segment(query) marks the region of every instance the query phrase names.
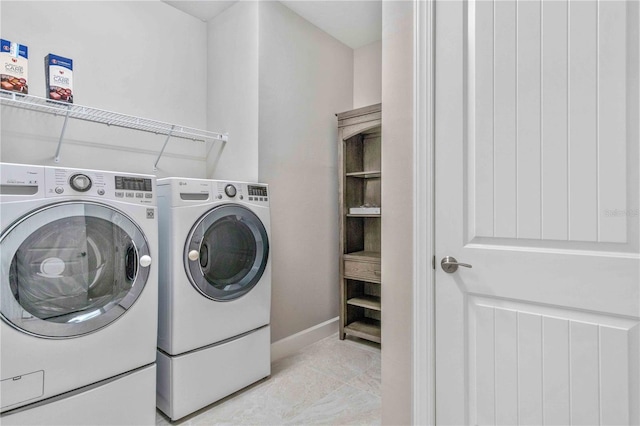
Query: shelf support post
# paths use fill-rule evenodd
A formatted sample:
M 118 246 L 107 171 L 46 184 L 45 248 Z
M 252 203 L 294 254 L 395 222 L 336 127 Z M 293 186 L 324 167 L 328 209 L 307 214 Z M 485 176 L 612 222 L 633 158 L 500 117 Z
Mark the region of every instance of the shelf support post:
M 67 106 L 67 110 L 64 121 L 60 136 L 55 155 L 54 160 L 55 164 L 60 162 L 60 153 L 62 144 L 66 130 L 67 125 L 69 116 L 71 109 L 71 105 Z
M 164 152 L 165 149 L 172 135 L 176 125 L 172 125 L 171 129 L 167 135 L 166 139 L 162 148 L 154 164 L 153 170 L 157 172 L 157 165 Z

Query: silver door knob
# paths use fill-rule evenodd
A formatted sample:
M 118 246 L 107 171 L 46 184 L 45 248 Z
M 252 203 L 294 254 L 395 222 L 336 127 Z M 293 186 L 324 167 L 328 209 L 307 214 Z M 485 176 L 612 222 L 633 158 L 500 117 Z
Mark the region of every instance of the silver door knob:
M 465 267 L 468 268 L 472 268 L 472 265 L 463 263 L 459 263 L 455 258 L 450 256 L 445 256 L 441 261 L 441 266 L 443 270 L 447 273 L 453 273 L 457 271 L 459 266 Z
M 195 261 L 199 259 L 199 252 L 196 250 L 192 250 L 188 253 L 188 257 L 191 261 Z

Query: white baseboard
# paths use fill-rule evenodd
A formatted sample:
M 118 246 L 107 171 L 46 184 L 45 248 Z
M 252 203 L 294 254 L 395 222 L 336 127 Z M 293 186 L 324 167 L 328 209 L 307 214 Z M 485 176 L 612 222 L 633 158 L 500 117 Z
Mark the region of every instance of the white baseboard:
M 338 332 L 339 326 L 339 316 L 329 320 L 272 343 L 271 346 L 271 362 L 275 362 L 285 357 L 293 354 L 301 349 L 322 339 Z

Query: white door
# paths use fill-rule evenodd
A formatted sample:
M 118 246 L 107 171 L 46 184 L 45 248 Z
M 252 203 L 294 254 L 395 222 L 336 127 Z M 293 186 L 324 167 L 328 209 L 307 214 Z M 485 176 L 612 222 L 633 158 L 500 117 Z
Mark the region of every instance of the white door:
M 441 1 L 436 4 L 435 105 L 436 197 L 436 418 L 438 424 L 638 424 L 640 420 L 640 370 L 639 141 L 639 1 L 530 1 L 499 0 L 470 2 Z M 446 274 L 439 263 L 447 255 L 474 266 Z

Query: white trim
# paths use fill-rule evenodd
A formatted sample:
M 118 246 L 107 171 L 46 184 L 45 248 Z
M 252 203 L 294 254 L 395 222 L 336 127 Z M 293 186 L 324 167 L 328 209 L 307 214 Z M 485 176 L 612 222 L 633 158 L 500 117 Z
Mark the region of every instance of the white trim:
M 435 354 L 434 350 L 435 328 L 434 314 L 435 308 L 434 294 L 435 274 L 431 264 L 434 253 L 434 196 L 434 113 L 434 35 L 435 21 L 434 17 L 435 1 L 414 0 L 414 94 L 414 186 L 414 227 L 415 231 L 413 264 L 414 268 L 413 291 L 414 298 L 413 327 L 413 361 L 412 424 L 417 425 L 435 425 Z
M 322 339 L 338 333 L 339 316 L 306 329 L 271 344 L 271 362 L 275 362 L 283 358 L 294 354 L 301 349 Z

